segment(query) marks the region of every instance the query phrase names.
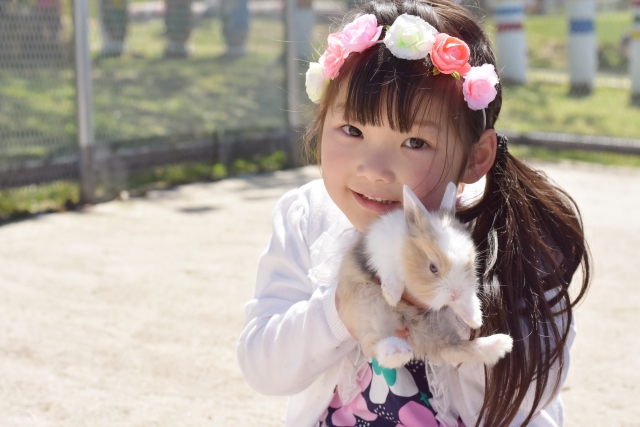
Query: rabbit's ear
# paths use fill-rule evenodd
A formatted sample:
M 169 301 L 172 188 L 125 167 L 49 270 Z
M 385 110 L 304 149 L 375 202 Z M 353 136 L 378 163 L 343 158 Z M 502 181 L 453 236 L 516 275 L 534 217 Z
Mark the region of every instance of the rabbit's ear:
M 406 221 L 410 231 L 416 229 L 426 231 L 430 224 L 428 212 L 422 203 L 408 186 L 404 184 L 403 189 L 403 204 Z
M 450 182 L 445 189 L 445 193 L 441 202 L 440 211 L 444 213 L 449 213 L 453 216 L 455 216 L 456 209 L 457 187 L 453 182 Z

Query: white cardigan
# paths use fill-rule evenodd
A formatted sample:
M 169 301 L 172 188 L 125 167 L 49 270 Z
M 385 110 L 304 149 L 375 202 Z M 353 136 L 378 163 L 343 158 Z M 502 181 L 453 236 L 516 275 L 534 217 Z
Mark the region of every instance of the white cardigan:
M 238 343 L 238 361 L 247 382 L 257 391 L 264 394 L 289 396 L 286 418 L 286 427 L 315 427 L 331 401 L 337 385 L 348 387 L 353 381 L 356 345 L 338 316 L 335 305 L 336 274 L 343 254 L 359 234 L 330 198 L 321 179 L 284 194 L 277 204 L 273 214 L 273 237 L 259 261 L 255 297 L 246 306 L 246 323 Z M 475 425 L 484 397 L 484 366 L 478 363 L 463 364 L 457 369 L 447 364 L 437 365 L 427 362 L 427 377 L 433 397 L 430 401 L 441 424 L 448 427 L 457 426 L 458 416 L 467 427 Z M 529 425 L 533 427 L 553 427 L 564 425 L 561 398 L 557 394 Z M 559 391 L 566 377 L 569 364 L 569 349 L 576 333 L 573 323 L 565 350 L 565 361 Z M 519 426 L 529 412 L 532 400 L 527 398 L 512 425 Z M 462 201 L 473 195 L 474 188 L 467 188 Z M 543 402 L 551 396 L 552 380 Z

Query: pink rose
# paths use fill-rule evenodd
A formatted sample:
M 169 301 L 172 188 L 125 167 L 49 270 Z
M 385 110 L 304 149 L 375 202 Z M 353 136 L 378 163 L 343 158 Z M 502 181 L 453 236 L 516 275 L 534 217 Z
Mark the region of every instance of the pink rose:
M 361 52 L 373 45 L 378 41 L 383 27 L 377 25 L 377 20 L 375 16 L 371 14 L 367 14 L 359 17 L 349 24 L 345 26 L 341 36 L 341 40 L 346 49 L 352 52 Z
M 431 60 L 438 70 L 444 74 L 451 74 L 456 72 L 462 76 L 466 75 L 470 68 L 468 63 L 470 52 L 467 44 L 459 39 L 448 35 L 444 33 L 440 33 L 435 37 L 435 42 L 431 50 Z
M 463 92 L 464 98 L 471 110 L 480 110 L 486 108 L 490 102 L 494 100 L 497 94 L 496 86 L 499 80 L 494 67 L 492 64 L 485 64 L 479 67 L 471 67 L 465 78 L 463 85 Z
M 339 71 L 348 55 L 349 55 L 349 51 L 344 47 L 339 34 L 330 34 L 328 37 L 328 46 L 326 50 L 319 59 L 319 62 L 323 68 L 324 76 L 329 79 L 333 79 L 338 75 Z

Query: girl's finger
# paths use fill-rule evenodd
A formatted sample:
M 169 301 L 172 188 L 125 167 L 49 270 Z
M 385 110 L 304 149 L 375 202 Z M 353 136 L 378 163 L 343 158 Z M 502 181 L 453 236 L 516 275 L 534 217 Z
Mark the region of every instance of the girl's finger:
M 407 338 L 409 335 L 410 334 L 408 329 L 406 328 L 402 329 L 400 329 L 396 330 L 396 333 L 395 333 L 398 338 Z

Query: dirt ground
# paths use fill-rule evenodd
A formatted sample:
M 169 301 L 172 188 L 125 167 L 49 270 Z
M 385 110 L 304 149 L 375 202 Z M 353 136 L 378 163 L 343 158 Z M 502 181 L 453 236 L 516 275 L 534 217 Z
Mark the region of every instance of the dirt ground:
M 314 167 L 204 184 L 195 184 L 149 193 L 148 197 L 107 203 L 78 212 L 44 215 L 0 227 L 0 426 L 282 426 L 285 398 L 260 396 L 245 384 L 236 362 L 235 345 L 244 321 L 243 304 L 252 297 L 256 260 L 270 237 L 270 214 L 276 200 L 286 191 L 318 176 Z M 572 355 L 571 375 L 563 391 L 567 426 L 640 426 L 640 345 L 636 329 L 640 321 L 640 283 L 638 279 L 640 236 L 640 171 L 570 164 L 538 164 L 574 196 L 582 210 L 594 258 L 595 276 L 587 301 L 576 311 L 579 333 Z

